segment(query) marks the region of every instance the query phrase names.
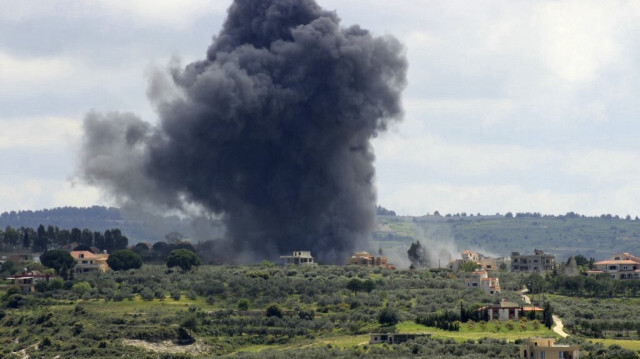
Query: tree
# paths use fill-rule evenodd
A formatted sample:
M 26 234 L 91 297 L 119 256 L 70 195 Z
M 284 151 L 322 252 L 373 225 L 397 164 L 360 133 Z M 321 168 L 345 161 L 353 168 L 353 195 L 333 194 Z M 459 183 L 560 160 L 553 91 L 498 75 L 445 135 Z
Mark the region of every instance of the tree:
M 118 250 L 111 254 L 107 260 L 107 263 L 111 269 L 116 270 L 121 270 L 136 269 L 142 267 L 142 260 L 140 256 L 134 252 L 130 250 L 122 249 L 124 250 Z
M 576 259 L 572 256 L 573 257 L 570 257 L 567 264 L 565 265 L 564 270 L 564 275 L 569 277 L 573 276 L 577 276 L 579 273 Z
M 281 308 L 276 304 L 273 304 L 268 307 L 267 308 L 265 313 L 266 317 L 274 317 L 282 318 L 283 316 L 283 312 Z
M 63 276 L 67 276 L 67 271 L 74 267 L 76 263 L 73 257 L 67 252 L 63 250 L 52 250 L 43 253 L 40 257 L 41 263 L 47 267 L 55 269 L 57 273 Z
M 408 251 L 407 250 L 408 257 L 414 267 L 420 268 L 429 266 L 429 260 L 426 251 L 422 246 L 419 241 L 414 242 L 416 243 L 412 243 Z
M 553 310 L 549 302 L 545 302 L 543 313 L 543 324 L 550 330 L 553 324 L 553 317 L 552 319 L 553 314 Z
M 527 277 L 526 280 L 526 285 L 529 290 L 530 294 L 537 294 L 541 293 L 542 290 L 544 285 L 544 280 L 541 275 L 537 273 L 533 273 Z
M 121 233 L 120 229 L 115 228 L 117 229 L 112 229 L 111 232 L 113 239 L 113 244 L 111 248 L 108 249 L 112 250 L 117 250 L 124 249 L 127 247 L 128 243 L 128 238 Z
M 378 320 L 381 325 L 389 326 L 397 324 L 399 320 L 399 317 L 397 312 L 394 308 L 390 307 L 388 305 L 379 313 Z
M 166 263 L 169 268 L 176 267 L 180 267 L 183 272 L 189 271 L 192 267 L 200 265 L 201 261 L 199 257 L 194 253 L 188 250 L 184 249 L 178 249 L 170 252 L 166 259 Z
M 37 229 L 36 236 L 33 241 L 32 247 L 35 252 L 37 252 L 46 251 L 48 246 L 48 240 L 45 227 L 44 227 L 41 223 Z
M 80 244 L 74 248 L 73 247 L 73 251 L 91 251 L 91 247 L 90 247 L 85 244 Z
M 69 239 L 71 243 L 75 242 L 76 243 L 80 243 L 81 241 L 82 233 L 80 229 L 76 227 L 75 227 L 71 229 L 70 238 L 71 239 Z
M 14 262 L 10 261 L 5 261 L 0 267 L 0 273 L 7 273 L 10 275 L 12 275 L 18 272 L 18 268 L 16 266 Z
M 479 267 L 476 262 L 475 262 L 471 260 L 467 260 L 460 265 L 459 270 L 463 272 L 472 272 L 477 269 L 479 268 Z
M 94 245 L 94 239 L 93 232 L 86 228 L 81 232 L 79 244 L 82 244 L 87 246 L 90 247 Z

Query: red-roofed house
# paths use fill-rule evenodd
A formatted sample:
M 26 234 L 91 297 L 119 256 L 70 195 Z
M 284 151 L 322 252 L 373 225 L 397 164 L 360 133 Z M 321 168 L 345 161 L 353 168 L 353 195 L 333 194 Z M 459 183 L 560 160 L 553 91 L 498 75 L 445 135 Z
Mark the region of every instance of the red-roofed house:
M 109 267 L 107 263 L 108 255 L 106 254 L 99 254 L 97 255 L 89 251 L 71 251 L 70 253 L 76 262 L 76 266 L 74 268 L 74 272 L 79 273 L 93 271 L 98 271 L 103 272 L 107 271 Z
M 43 274 L 37 271 L 24 271 L 19 275 L 17 274 L 5 279 L 11 281 L 11 284 L 19 287 L 23 293 L 30 293 L 35 291 L 35 286 L 37 282 L 44 281 L 49 282 L 56 277 L 55 275 Z

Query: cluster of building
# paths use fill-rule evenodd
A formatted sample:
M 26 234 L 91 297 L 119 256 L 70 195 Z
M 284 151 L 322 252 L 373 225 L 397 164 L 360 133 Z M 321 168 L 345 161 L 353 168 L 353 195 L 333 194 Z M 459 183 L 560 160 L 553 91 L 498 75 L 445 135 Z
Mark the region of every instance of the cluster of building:
M 383 256 L 373 256 L 364 250 L 360 252 L 354 252 L 354 254 L 346 259 L 346 265 L 354 265 L 370 267 L 380 267 L 394 270 L 397 268 L 392 264 L 388 263 L 387 257 Z M 285 265 L 317 265 L 310 251 L 295 251 L 290 255 L 284 255 L 280 256 Z
M 109 268 L 107 262 L 108 254 L 95 254 L 89 251 L 71 251 L 70 254 L 76 263 L 73 269 L 74 273 L 83 273 L 93 271 L 106 272 Z M 41 281 L 49 282 L 57 276 L 40 272 L 35 270 L 28 270 L 25 268 L 20 274 L 16 274 L 6 278 L 13 285 L 20 287 L 23 293 L 27 293 L 34 292 L 36 284 Z M 26 261 L 39 262 L 39 254 L 13 254 L 0 256 L 0 263 L 7 261 L 11 261 L 19 265 Z

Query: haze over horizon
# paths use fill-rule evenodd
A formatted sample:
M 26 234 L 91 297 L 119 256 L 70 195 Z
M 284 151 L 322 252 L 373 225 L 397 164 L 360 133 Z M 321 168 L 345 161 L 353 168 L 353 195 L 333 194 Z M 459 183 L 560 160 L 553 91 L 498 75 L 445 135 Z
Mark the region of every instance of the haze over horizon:
M 434 1 L 417 8 L 412 1 L 353 0 L 347 3 L 331 0 L 317 0 L 323 8 L 336 10 L 344 26 L 358 24 L 377 35 L 393 34 L 405 45 L 409 62 L 408 85 L 403 94 L 405 120 L 374 140 L 378 203 L 401 214 L 452 213 L 538 212 L 558 215 L 571 211 L 586 215 L 613 214 L 634 216 L 640 214 L 640 143 L 634 136 L 640 129 L 637 117 L 640 109 L 634 95 L 640 91 L 638 44 L 640 32 L 640 6 L 631 2 L 596 2 L 574 1 L 519 3 L 498 1 L 479 4 L 457 1 Z M 0 3 L 0 211 L 68 206 L 114 205 L 99 190 L 75 183 L 72 187 L 83 118 L 88 111 L 128 111 L 139 114 L 145 121 L 158 122 L 146 95 L 147 79 L 154 67 L 164 68 L 177 55 L 183 65 L 204 57 L 211 35 L 219 32 L 231 1 L 194 1 L 184 4 L 168 1 L 132 1 L 104 0 L 88 3 L 76 0 Z

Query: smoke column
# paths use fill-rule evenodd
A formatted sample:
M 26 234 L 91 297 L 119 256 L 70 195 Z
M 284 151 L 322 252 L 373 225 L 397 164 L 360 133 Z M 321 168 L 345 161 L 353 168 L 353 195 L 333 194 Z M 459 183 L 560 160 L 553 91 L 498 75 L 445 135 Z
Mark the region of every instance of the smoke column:
M 134 203 L 143 207 L 198 211 L 222 219 L 226 229 L 225 244 L 231 255 L 250 254 L 257 258 L 270 258 L 296 250 L 311 250 L 316 258 L 327 263 L 341 263 L 352 250 L 367 247 L 375 219 L 374 158 L 370 141 L 392 121 L 402 118 L 400 95 L 406 83 L 407 63 L 402 45 L 391 36 L 375 37 L 358 26 L 342 28 L 335 12 L 325 11 L 312 0 L 236 0 L 231 6 L 221 32 L 215 37 L 205 59 L 182 68 L 174 64 L 167 73 L 155 73 L 150 82 L 148 96 L 157 109 L 159 124 L 154 126 L 129 113 L 89 113 L 84 120 L 84 137 L 79 166 L 80 177 L 86 182 L 103 188 L 113 195 L 121 205 Z

